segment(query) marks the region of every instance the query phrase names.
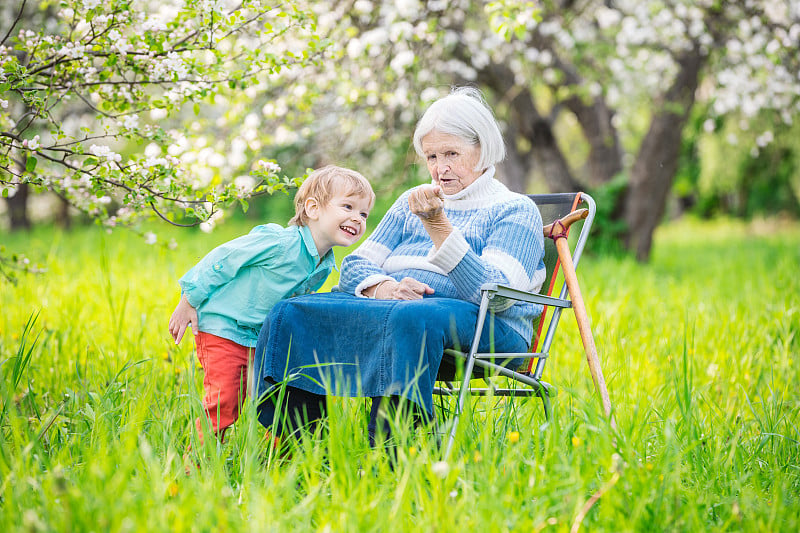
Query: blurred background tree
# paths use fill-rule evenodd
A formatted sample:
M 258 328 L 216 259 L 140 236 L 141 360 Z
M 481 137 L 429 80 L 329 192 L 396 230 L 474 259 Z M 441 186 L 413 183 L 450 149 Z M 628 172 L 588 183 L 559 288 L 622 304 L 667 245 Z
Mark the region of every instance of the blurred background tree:
M 647 260 L 654 230 L 668 212 L 678 214 L 688 209 L 702 215 L 798 214 L 798 147 L 800 1 L 640 0 L 491 1 L 347 0 L 287 2 L 271 10 L 257 1 L 123 2 L 116 0 L 65 0 L 54 17 L 49 3 L 16 1 L 3 8 L 3 21 L 14 21 L 2 43 L 2 182 L 7 195 L 22 194 L 24 182 L 51 192 L 106 224 L 130 223 L 133 213 L 157 212 L 175 223 L 212 222 L 233 201 L 248 206 L 251 194 L 289 188 L 306 169 L 331 161 L 355 166 L 371 179 L 386 202 L 399 189 L 426 179 L 409 144 L 414 122 L 425 107 L 455 84 L 472 84 L 482 89 L 502 124 L 510 155 L 498 174 L 512 189 L 525 192 L 586 190 L 601 200 L 604 238 Z M 278 204 L 265 199 L 250 211 L 260 216 Z M 82 180 L 91 194 L 72 194 L 70 187 Z
M 793 1 L 595 1 L 416 2 L 376 2 L 357 0 L 316 7 L 322 32 L 336 44 L 330 51 L 350 85 L 338 78 L 327 90 L 339 92 L 342 105 L 356 99 L 379 126 L 372 136 L 385 138 L 386 130 L 402 126 L 410 136 L 414 118 L 427 103 L 447 91 L 449 84 L 472 83 L 484 90 L 502 122 L 510 155 L 500 174 L 513 190 L 591 191 L 605 198 L 609 221 L 599 226 L 616 230 L 615 238 L 642 261 L 649 257 L 654 229 L 665 215 L 682 158 L 685 137 L 693 116 L 702 126 L 697 140 L 713 137 L 728 143 L 735 137 L 734 151 L 757 158 L 769 156 L 781 160 L 780 178 L 758 161 L 738 168 L 748 176 L 738 183 L 796 179 L 796 142 L 789 140 L 781 151 L 771 146 L 798 118 L 799 85 L 797 43 L 800 36 L 800 2 Z M 775 208 L 773 201 L 763 198 L 756 203 Z M 690 193 L 696 206 L 700 204 L 699 190 Z M 755 189 L 745 187 L 738 194 L 755 194 Z M 704 179 L 716 180 L 706 169 Z M 729 135 L 730 127 L 743 133 Z M 759 187 L 768 194 L 774 187 Z

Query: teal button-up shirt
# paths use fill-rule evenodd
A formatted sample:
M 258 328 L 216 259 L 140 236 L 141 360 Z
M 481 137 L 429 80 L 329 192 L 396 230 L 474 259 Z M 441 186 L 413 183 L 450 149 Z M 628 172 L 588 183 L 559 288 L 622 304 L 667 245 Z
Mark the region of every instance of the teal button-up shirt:
M 210 252 L 180 279 L 181 292 L 198 312 L 199 330 L 231 340 L 243 346 L 252 347 L 256 345 L 260 328 L 269 311 L 279 300 L 315 291 L 320 288 L 335 266 L 334 254 L 330 251 L 320 258 L 309 228 L 305 226 L 289 226 L 285 228 L 276 224 L 267 224 L 254 227 L 249 234 L 232 240 L 219 246 Z

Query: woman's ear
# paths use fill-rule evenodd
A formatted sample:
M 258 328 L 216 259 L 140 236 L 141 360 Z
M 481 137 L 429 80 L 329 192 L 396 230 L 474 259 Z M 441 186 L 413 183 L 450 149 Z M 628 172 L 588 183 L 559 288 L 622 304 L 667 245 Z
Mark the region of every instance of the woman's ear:
M 304 203 L 304 209 L 307 216 L 310 220 L 317 220 L 319 217 L 320 205 L 317 199 L 313 197 L 308 197 Z

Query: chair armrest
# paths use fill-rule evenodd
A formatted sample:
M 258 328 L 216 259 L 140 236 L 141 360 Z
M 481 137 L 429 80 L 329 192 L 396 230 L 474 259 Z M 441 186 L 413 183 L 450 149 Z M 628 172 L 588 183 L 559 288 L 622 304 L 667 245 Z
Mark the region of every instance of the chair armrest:
M 494 283 L 481 285 L 481 292 L 489 292 L 489 298 L 491 299 L 497 296 L 508 299 L 562 308 L 571 308 L 572 304 L 570 300 L 563 299 L 520 290 Z

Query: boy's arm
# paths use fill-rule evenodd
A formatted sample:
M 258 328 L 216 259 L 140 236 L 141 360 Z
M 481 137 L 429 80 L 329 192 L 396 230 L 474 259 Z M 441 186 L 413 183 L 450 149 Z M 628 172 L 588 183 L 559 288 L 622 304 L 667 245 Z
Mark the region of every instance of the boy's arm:
M 181 295 L 180 300 L 169 320 L 169 329 L 170 333 L 175 340 L 175 344 L 179 344 L 182 339 L 187 327 L 191 327 L 195 337 L 199 331 L 197 326 L 198 322 L 196 309 L 190 305 L 185 295 Z
M 195 308 L 199 307 L 215 289 L 227 283 L 236 276 L 242 268 L 261 263 L 270 263 L 283 249 L 283 238 L 279 226 L 265 225 L 256 227 L 248 234 L 237 238 L 223 244 L 212 250 L 183 276 L 179 281 L 182 293 Z

